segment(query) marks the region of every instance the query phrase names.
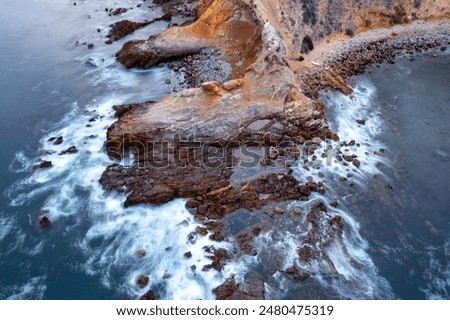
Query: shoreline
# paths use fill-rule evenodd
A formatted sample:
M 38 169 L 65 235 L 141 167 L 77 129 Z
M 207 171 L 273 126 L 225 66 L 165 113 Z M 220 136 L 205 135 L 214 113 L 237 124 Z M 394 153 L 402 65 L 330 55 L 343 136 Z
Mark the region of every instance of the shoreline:
M 242 77 L 221 83 L 213 82 L 203 83 L 200 88 L 188 89 L 157 102 L 150 102 L 117 107 L 119 120 L 108 129 L 108 155 L 117 161 L 121 161 L 128 151 L 133 151 L 134 163 L 130 166 L 112 165 L 105 170 L 100 181 L 106 190 L 129 193 L 125 207 L 141 203 L 161 205 L 177 198 L 186 198 L 189 211 L 207 228 L 196 233 L 219 242 L 225 240 L 223 219 L 242 207 L 250 211 L 269 211 L 269 215 L 283 214 L 287 210 L 286 202 L 298 199 L 305 201 L 314 193 L 326 194 L 328 188 L 320 181 L 309 181 L 302 185 L 292 175 L 291 166 L 301 160 L 308 161 L 324 140 L 339 141 L 339 137 L 328 128 L 328 121 L 323 113 L 324 103 L 318 94 L 325 89 L 339 90 L 348 95 L 352 93 L 346 81 L 357 74 L 364 73 L 367 67 L 386 61 L 393 63 L 396 55 L 449 50 L 450 40 L 450 21 L 428 22 L 416 21 L 406 25 L 396 25 L 390 28 L 369 30 L 350 37 L 341 34 L 332 36 L 330 42 L 325 38 L 299 60 L 286 59 L 285 45 L 276 42 L 274 47 L 264 47 L 265 42 L 273 44 L 273 39 L 279 41 L 265 22 L 261 33 L 264 40 L 260 57 L 250 63 L 245 73 L 237 72 Z M 241 299 L 264 298 L 263 281 L 249 287 L 230 278 L 214 290 L 218 299 Z M 317 230 L 320 219 L 328 219 L 331 237 L 339 237 L 344 226 L 340 216 L 328 216 L 323 203 L 318 203 L 307 215 L 312 227 L 310 238 L 312 242 L 321 231 Z M 243 163 L 236 156 L 236 150 L 243 146 L 255 146 L 263 151 L 262 157 L 255 157 L 256 172 L 267 172 L 242 179 L 236 178 L 236 167 Z M 257 225 L 253 230 L 236 237 L 236 244 L 242 254 L 254 254 L 249 242 L 262 231 Z M 220 271 L 231 257 L 226 251 L 212 249 L 212 264 L 204 267 Z M 200 53 L 203 45 L 175 49 L 175 54 L 167 52 L 169 58 Z M 299 259 L 309 262 L 315 254 L 308 246 L 299 249 Z M 288 273 L 301 282 L 309 276 L 294 266 Z M 168 158 L 177 160 L 161 169 L 154 167 L 152 163 L 164 163 L 166 151 Z M 173 36 L 177 40 L 180 36 L 169 33 L 168 39 L 158 40 L 158 36 L 150 38 L 157 46 Z M 221 159 L 218 166 L 207 166 L 204 160 L 210 158 Z M 358 169 L 361 164 L 358 159 L 346 159 L 342 160 Z M 146 67 L 149 61 L 139 53 Z M 162 148 L 166 142 L 170 145 L 169 151 Z M 275 164 L 277 171 L 265 169 Z M 153 149 L 148 149 L 148 143 L 153 143 Z M 265 56 L 264 63 L 258 60 Z M 229 63 L 236 63 L 232 58 Z

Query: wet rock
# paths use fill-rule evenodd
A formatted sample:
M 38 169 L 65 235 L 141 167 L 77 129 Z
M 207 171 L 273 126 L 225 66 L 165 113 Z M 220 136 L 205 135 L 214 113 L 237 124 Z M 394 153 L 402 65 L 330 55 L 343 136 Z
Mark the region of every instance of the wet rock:
M 148 276 L 144 275 L 142 275 L 138 278 L 137 283 L 140 288 L 144 288 L 149 284 L 149 280 L 150 280 Z
M 59 145 L 63 143 L 64 142 L 64 138 L 62 136 L 60 137 L 53 137 L 48 139 L 48 142 L 53 142 L 54 145 Z
M 48 161 L 44 160 L 45 161 L 42 161 L 36 165 L 35 164 L 35 168 L 41 169 L 50 168 L 53 166 L 52 161 Z
M 317 192 L 318 190 L 318 185 L 317 183 L 312 181 L 308 181 L 306 184 L 306 188 L 307 186 L 311 192 Z
M 286 276 L 290 279 L 295 282 L 300 282 L 304 281 L 310 277 L 310 274 L 299 268 L 298 266 L 294 265 L 285 270 L 284 272 Z
M 342 230 L 344 227 L 344 223 L 343 225 L 342 219 L 339 215 L 336 216 L 329 220 L 329 224 L 334 228 L 337 230 Z
M 216 299 L 219 300 L 230 300 L 233 298 L 231 298 L 235 291 L 239 288 L 239 284 L 236 282 L 234 278 L 231 278 L 226 280 L 223 284 L 213 289 L 213 293 L 216 295 Z
M 110 29 L 106 37 L 109 39 L 108 45 L 115 41 L 119 40 L 124 37 L 134 32 L 134 31 L 144 27 L 150 24 L 152 22 L 134 22 L 127 20 L 124 20 L 120 21 L 110 25 Z
M 301 247 L 298 250 L 298 254 L 301 260 L 305 262 L 309 262 L 312 260 L 313 256 L 313 251 L 311 247 L 306 245 Z
M 296 210 L 291 211 L 291 215 L 293 219 L 299 219 L 301 217 L 302 213 L 299 209 L 294 209 Z
M 366 120 L 364 119 L 360 119 L 356 120 L 357 123 L 361 125 L 365 125 L 366 124 Z
M 252 243 L 255 237 L 259 236 L 261 232 L 261 228 L 260 227 L 256 227 L 252 229 L 253 230 L 243 232 L 238 235 L 235 239 L 235 241 L 240 249 L 242 253 L 252 256 L 254 256 L 258 253 L 256 249 L 252 247 Z
M 114 105 L 113 108 L 115 111 L 115 117 L 119 118 L 125 115 L 126 113 L 134 111 L 137 111 L 143 108 L 141 104 L 128 104 L 126 105 Z M 146 103 L 156 103 L 153 101 L 149 101 Z
M 352 162 L 354 158 L 353 157 L 352 155 L 344 155 L 342 156 L 344 160 L 348 162 Z
M 49 221 L 48 217 L 44 216 L 41 219 L 40 217 L 39 224 L 40 228 L 43 229 L 49 228 L 52 224 L 50 220 Z
M 96 61 L 92 58 L 89 58 L 85 63 L 85 65 L 89 67 L 94 68 L 98 67 L 98 65 Z
M 111 10 L 111 14 L 114 16 L 117 16 L 127 12 L 129 10 L 126 8 L 118 8 L 112 11 Z
M 256 273 L 250 272 L 245 275 L 243 283 L 237 283 L 234 277 L 228 279 L 221 285 L 213 290 L 216 296 L 216 300 L 263 300 L 265 297 L 264 281 Z
M 302 195 L 307 197 L 310 196 L 312 190 L 311 189 L 308 185 L 301 185 L 297 188 L 299 188 L 299 191 Z
M 285 210 L 283 208 L 279 207 L 275 207 L 272 212 L 276 215 L 280 215 L 284 214 Z
M 197 227 L 195 232 L 200 235 L 205 236 L 208 234 L 208 230 L 206 228 L 202 227 Z
M 71 154 L 75 154 L 78 153 L 78 149 L 74 146 L 72 146 L 67 149 L 59 153 L 59 155 Z
M 223 269 L 224 265 L 224 261 L 230 259 L 230 256 L 226 250 L 221 248 L 208 248 L 209 251 L 213 254 L 207 257 L 212 260 L 212 263 L 204 266 L 202 270 L 216 269 L 214 270 L 220 271 Z
M 358 270 L 361 270 L 362 269 L 362 265 L 355 260 L 356 259 L 351 258 L 350 261 L 350 265 L 351 263 L 352 267 Z
M 139 300 L 156 300 L 156 298 L 154 292 L 151 290 L 149 290 L 149 291 L 139 298 Z
M 137 256 L 140 258 L 141 258 L 145 257 L 147 253 L 146 252 L 145 250 L 140 250 L 137 252 Z
M 360 160 L 356 159 L 355 158 L 352 162 L 352 163 L 356 168 L 360 168 L 361 164 Z

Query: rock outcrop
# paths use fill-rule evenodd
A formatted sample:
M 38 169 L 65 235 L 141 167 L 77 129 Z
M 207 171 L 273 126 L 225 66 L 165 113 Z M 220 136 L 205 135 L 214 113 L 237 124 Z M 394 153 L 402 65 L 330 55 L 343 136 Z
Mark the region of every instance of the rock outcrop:
M 251 210 L 259 209 L 271 202 L 281 203 L 275 211 L 284 214 L 283 202 L 290 200 L 306 200 L 311 192 L 325 193 L 327 187 L 311 182 L 301 186 L 290 173 L 289 161 L 297 161 L 302 154 L 313 154 L 322 140 L 340 138 L 329 129 L 323 111 L 324 103 L 320 101 L 319 92 L 324 89 L 339 90 L 346 94 L 353 93 L 346 83 L 347 78 L 364 71 L 367 66 L 387 60 L 392 61 L 397 54 L 430 50 L 448 44 L 450 33 L 450 7 L 446 1 L 418 0 L 343 0 L 339 1 L 323 0 L 259 0 L 201 0 L 196 7 L 197 20 L 188 25 L 172 27 L 146 40 L 130 40 L 117 54 L 117 60 L 128 68 L 148 68 L 164 62 L 197 54 L 210 47 L 220 52 L 223 60 L 232 67 L 228 82 L 211 81 L 168 97 L 160 101 L 116 107 L 118 119 L 108 130 L 106 147 L 109 157 L 116 162 L 106 169 L 100 181 L 106 189 L 127 193 L 126 206 L 141 203 L 162 204 L 179 197 L 188 198 L 187 207 L 213 234 L 213 240 L 223 240 L 220 223 L 211 225 L 211 220 L 219 220 L 240 208 Z M 327 215 L 324 205 L 319 203 L 306 215 L 311 227 L 304 246 L 298 249 L 299 262 L 309 263 L 332 237 L 338 237 L 345 225 L 340 216 Z M 231 278 L 215 290 L 217 297 L 223 299 L 264 298 L 264 282 L 254 275 L 248 275 L 253 280 L 246 284 Z M 278 171 L 263 175 L 257 174 L 241 179 L 240 174 L 248 168 L 262 168 L 273 164 Z M 303 281 L 310 276 L 294 265 L 282 272 L 295 281 Z M 352 157 L 344 161 L 359 169 L 361 162 Z M 247 236 L 245 253 L 254 254 Z M 318 221 L 326 227 L 326 237 L 319 231 Z M 214 268 L 221 268 L 221 259 L 213 260 Z

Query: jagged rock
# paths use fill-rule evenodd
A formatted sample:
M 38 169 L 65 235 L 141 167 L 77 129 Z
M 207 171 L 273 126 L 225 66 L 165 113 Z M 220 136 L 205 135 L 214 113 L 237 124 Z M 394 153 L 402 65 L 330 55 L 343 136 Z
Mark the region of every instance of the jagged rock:
M 361 125 L 365 125 L 366 124 L 366 120 L 364 119 L 360 119 L 356 120 L 357 123 Z
M 213 290 L 216 296 L 216 300 L 263 300 L 265 297 L 264 281 L 256 274 L 251 272 L 245 275 L 244 282 L 242 283 L 237 283 L 234 277 L 228 279 L 221 285 Z
M 72 154 L 78 153 L 78 149 L 74 146 L 72 146 L 67 149 L 59 153 L 59 155 Z
M 109 39 L 108 44 L 109 44 L 122 38 L 134 32 L 134 31 L 144 27 L 155 21 L 149 22 L 134 22 L 127 20 L 123 20 L 110 25 L 110 30 L 106 37 Z
M 64 138 L 62 137 L 51 137 L 53 138 L 49 138 L 48 141 L 49 142 L 53 142 L 53 144 L 58 145 L 62 144 L 64 142 Z
M 147 254 L 145 250 L 140 250 L 137 252 L 137 256 L 140 258 L 142 258 L 146 256 Z
M 239 288 L 239 284 L 236 282 L 234 278 L 230 278 L 232 279 L 227 279 L 223 284 L 214 289 L 213 290 L 217 300 L 230 300 L 230 299 L 235 291 Z
M 294 265 L 285 270 L 284 273 L 285 273 L 287 277 L 296 282 L 299 282 L 304 281 L 310 277 L 310 274 L 300 269 L 298 266 Z
M 149 290 L 149 291 L 139 298 L 139 300 L 156 300 L 156 297 L 153 291 L 151 290 Z
M 137 283 L 140 288 L 142 288 L 146 287 L 149 283 L 150 278 L 149 277 L 145 275 L 142 275 L 138 278 Z
M 35 166 L 35 168 L 43 169 L 47 168 L 51 168 L 53 166 L 52 161 L 48 161 L 44 160 L 42 161 Z
M 44 216 L 41 219 L 40 217 L 39 224 L 40 228 L 43 229 L 49 228 L 52 224 L 50 220 L 49 221 L 48 217 Z
M 292 211 L 291 214 L 292 218 L 297 219 L 301 217 L 302 213 L 299 209 L 296 209 Z
M 355 158 L 352 162 L 352 163 L 355 167 L 359 168 L 361 164 L 360 160 L 356 159 Z

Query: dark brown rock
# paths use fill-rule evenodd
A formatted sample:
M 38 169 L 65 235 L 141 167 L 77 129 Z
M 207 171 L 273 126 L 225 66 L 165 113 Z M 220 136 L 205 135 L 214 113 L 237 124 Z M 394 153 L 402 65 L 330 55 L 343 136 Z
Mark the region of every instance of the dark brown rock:
M 229 259 L 230 257 L 228 253 L 225 249 L 212 247 L 207 249 L 213 254 L 207 257 L 212 260 L 212 263 L 204 266 L 202 270 L 216 269 L 214 270 L 220 271 L 222 270 L 224 265 L 224 261 Z
M 44 161 L 46 160 L 42 161 L 35 166 L 35 168 L 43 169 L 46 168 L 51 168 L 53 166 L 52 161 Z
M 142 275 L 137 279 L 137 283 L 140 288 L 144 288 L 145 287 L 149 284 L 149 280 L 150 280 L 148 276 L 144 275 Z
M 356 120 L 357 123 L 361 125 L 365 125 L 366 124 L 366 120 L 364 119 L 360 119 Z
M 53 142 L 53 144 L 58 145 L 62 144 L 64 142 L 64 138 L 62 137 L 51 137 L 53 138 L 49 138 L 48 141 L 49 142 Z
M 141 258 L 145 257 L 147 253 L 146 252 L 145 250 L 140 250 L 137 252 L 137 256 L 140 258 Z
M 50 220 L 49 221 L 48 217 L 44 216 L 41 219 L 40 217 L 39 224 L 40 228 L 43 229 L 49 228 L 52 224 Z
M 78 149 L 74 146 L 73 146 L 59 153 L 59 155 L 72 154 L 78 153 Z
M 310 274 L 299 268 L 298 266 L 294 265 L 284 271 L 287 277 L 296 282 L 300 282 L 304 281 L 310 277 Z
M 144 27 L 150 24 L 152 22 L 134 22 L 127 20 L 123 20 L 110 25 L 110 30 L 106 37 L 110 40 L 109 44 L 120 39 L 132 33 L 136 30 Z
M 126 8 L 116 8 L 116 9 L 111 11 L 111 14 L 115 16 L 120 15 L 127 12 L 129 10 Z
M 139 300 L 156 300 L 156 298 L 154 292 L 151 290 L 149 290 L 149 291 L 139 298 Z
M 291 214 L 292 218 L 297 219 L 299 219 L 301 217 L 302 213 L 299 209 L 294 209 L 296 210 L 291 211 Z
M 239 284 L 236 282 L 234 278 L 231 278 L 226 280 L 223 284 L 214 289 L 213 288 L 213 293 L 216 295 L 216 299 L 219 300 L 230 300 L 230 299 L 235 291 L 239 288 Z

